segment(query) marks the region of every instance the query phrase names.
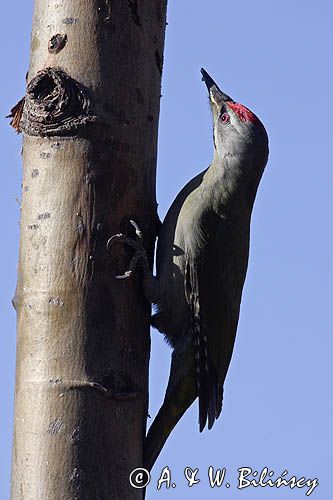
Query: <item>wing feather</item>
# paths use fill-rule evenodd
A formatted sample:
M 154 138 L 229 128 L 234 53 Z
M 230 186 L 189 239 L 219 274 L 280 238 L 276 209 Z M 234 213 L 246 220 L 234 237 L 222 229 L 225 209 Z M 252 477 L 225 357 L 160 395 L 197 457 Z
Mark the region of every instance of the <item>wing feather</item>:
M 234 228 L 224 219 L 213 212 L 209 212 L 202 223 L 204 230 L 205 241 L 202 252 L 198 252 L 195 258 L 187 256 L 185 271 L 185 287 L 186 297 L 190 310 L 190 318 L 196 364 L 199 405 L 199 426 L 201 432 L 208 423 L 209 430 L 221 413 L 223 397 L 223 385 L 230 362 L 234 344 L 239 314 L 242 290 L 246 272 L 248 256 L 248 239 L 246 234 L 236 234 Z

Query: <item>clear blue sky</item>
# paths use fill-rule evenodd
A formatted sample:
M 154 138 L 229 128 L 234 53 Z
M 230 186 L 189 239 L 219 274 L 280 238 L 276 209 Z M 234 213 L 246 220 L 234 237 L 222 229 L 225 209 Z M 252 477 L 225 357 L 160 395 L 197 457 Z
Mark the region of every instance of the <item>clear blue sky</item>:
M 200 67 L 204 66 L 227 93 L 255 111 L 265 124 L 270 138 L 270 159 L 259 190 L 253 216 L 250 260 L 235 350 L 225 389 L 224 411 L 212 430 L 199 435 L 197 425 L 197 405 L 191 408 L 174 431 L 155 467 L 147 498 L 198 499 L 206 498 L 287 499 L 305 498 L 305 489 L 248 488 L 242 491 L 237 490 L 237 468 L 247 466 L 260 471 L 266 466 L 275 471 L 277 476 L 286 469 L 294 476 L 319 479 L 320 484 L 310 497 L 325 500 L 332 496 L 330 481 L 333 458 L 332 419 L 333 415 L 332 388 L 332 277 L 332 127 L 333 105 L 332 39 L 333 7 L 331 1 L 283 0 L 276 2 L 264 0 L 206 1 L 170 0 L 169 5 L 163 82 L 158 165 L 158 197 L 161 218 L 183 184 L 210 163 L 212 155 L 212 129 L 206 89 L 200 79 Z M 15 290 L 19 229 L 19 205 L 21 177 L 20 139 L 1 118 L 1 257 L 1 321 L 2 327 L 0 358 L 1 399 L 0 428 L 0 499 L 8 499 L 12 432 L 15 352 L 15 315 L 10 302 Z M 23 94 L 28 63 L 32 8 L 32 0 L 21 2 L 4 2 L 2 9 L 3 27 L 1 32 L 2 90 L 0 96 L 0 116 L 4 116 Z M 157 332 L 153 332 L 150 415 L 155 415 L 164 394 L 170 356 L 170 352 Z M 231 488 L 210 489 L 207 480 L 207 467 L 226 467 Z M 166 464 L 171 468 L 177 488 L 156 492 L 155 487 L 157 476 Z M 188 489 L 182 472 L 185 466 L 198 467 L 201 483 Z

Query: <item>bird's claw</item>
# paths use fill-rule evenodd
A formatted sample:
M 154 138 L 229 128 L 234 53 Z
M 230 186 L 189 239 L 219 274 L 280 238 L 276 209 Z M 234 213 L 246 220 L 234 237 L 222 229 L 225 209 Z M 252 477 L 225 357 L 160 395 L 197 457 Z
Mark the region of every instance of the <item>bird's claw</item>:
M 133 273 L 133 271 L 131 270 L 126 271 L 123 275 L 114 275 L 115 279 L 121 280 L 129 278 Z
M 142 244 L 143 234 L 136 222 L 132 220 L 130 220 L 131 225 L 134 227 L 137 238 L 137 241 L 121 233 L 116 234 L 110 237 L 106 245 L 107 251 L 110 251 L 111 246 L 116 242 L 122 242 L 135 249 L 135 253 L 131 259 L 129 264 L 129 268 L 124 274 L 120 275 L 115 275 L 115 278 L 119 280 L 130 278 L 133 274 L 140 260 L 144 261 L 143 262 L 144 268 L 149 267 L 147 259 L 146 252 Z
M 141 240 L 143 239 L 143 234 L 136 222 L 134 220 L 130 219 L 130 222 L 133 227 L 134 227 L 137 237 Z
M 139 246 L 137 242 L 131 238 L 121 233 L 119 233 L 110 237 L 106 245 L 107 251 L 111 251 L 110 250 L 111 245 L 117 241 L 118 242 L 122 242 L 133 248 L 138 249 L 138 245 Z

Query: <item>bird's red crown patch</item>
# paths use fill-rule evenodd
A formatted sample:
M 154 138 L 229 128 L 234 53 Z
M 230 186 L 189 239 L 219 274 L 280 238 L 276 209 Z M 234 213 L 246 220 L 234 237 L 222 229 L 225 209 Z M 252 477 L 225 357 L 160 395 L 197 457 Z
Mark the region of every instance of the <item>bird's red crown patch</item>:
M 258 122 L 258 118 L 247 108 L 241 104 L 240 103 L 232 102 L 228 102 L 228 106 L 237 114 L 240 120 L 244 122 L 247 121 L 254 123 Z

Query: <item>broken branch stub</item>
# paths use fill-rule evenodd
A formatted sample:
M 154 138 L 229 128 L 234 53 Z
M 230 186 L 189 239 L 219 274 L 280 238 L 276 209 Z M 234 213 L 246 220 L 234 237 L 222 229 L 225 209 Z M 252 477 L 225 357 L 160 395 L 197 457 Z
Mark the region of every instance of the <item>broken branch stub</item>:
M 64 71 L 59 68 L 53 67 L 39 71 L 35 77 L 31 80 L 27 87 L 22 117 L 19 126 L 20 130 L 29 135 L 36 136 L 71 136 L 76 135 L 77 131 L 88 123 L 96 122 L 96 117 L 91 112 L 91 100 L 86 89 Z

